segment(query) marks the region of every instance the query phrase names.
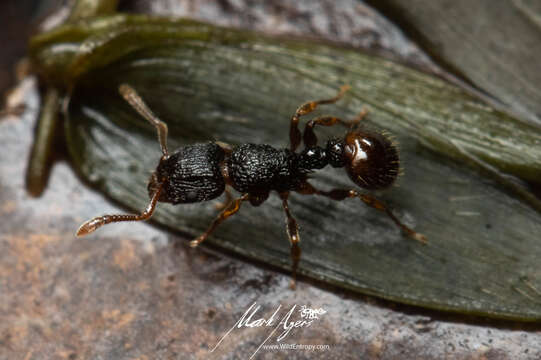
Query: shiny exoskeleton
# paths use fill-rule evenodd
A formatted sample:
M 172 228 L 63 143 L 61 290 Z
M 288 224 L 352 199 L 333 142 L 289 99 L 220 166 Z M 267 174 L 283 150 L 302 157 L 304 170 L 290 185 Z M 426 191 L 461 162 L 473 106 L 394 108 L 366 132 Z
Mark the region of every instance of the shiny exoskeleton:
M 287 221 L 286 228 L 291 245 L 291 253 L 293 272 L 292 287 L 295 283 L 295 275 L 300 256 L 298 226 L 289 209 L 288 196 L 291 191 L 303 194 L 317 194 L 336 200 L 357 197 L 367 205 L 386 212 L 397 225 L 408 235 L 422 242 L 426 241 L 425 237 L 402 224 L 384 204 L 371 195 L 359 193 L 355 190 L 336 189 L 329 191 L 318 190 L 308 182 L 308 175 L 315 170 L 330 165 L 337 168 L 344 167 L 351 180 L 360 187 L 369 190 L 385 189 L 392 185 L 399 173 L 399 159 L 397 150 L 390 139 L 381 134 L 358 129 L 358 124 L 366 112 L 362 112 L 355 120 L 346 121 L 330 116 L 319 117 L 308 121 L 302 134 L 298 126 L 300 116 L 310 113 L 319 105 L 336 102 L 349 87 L 344 86 L 335 98 L 308 102 L 300 106 L 292 117 L 290 125 L 290 149 L 279 149 L 263 144 L 244 144 L 233 147 L 220 141 L 182 147 L 171 154 L 167 151 L 167 125 L 156 117 L 132 88 L 126 84 L 119 86 L 119 92 L 132 106 L 141 115 L 156 127 L 161 148 L 163 154 L 155 171 L 151 176 L 148 187 L 150 202 L 145 211 L 138 215 L 104 215 L 85 222 L 77 232 L 78 237 L 92 232 L 103 225 L 113 222 L 146 220 L 151 216 L 158 201 L 176 204 L 200 202 L 215 199 L 226 191 L 228 199 L 220 213 L 205 232 L 191 242 L 191 246 L 196 246 L 207 238 L 221 222 L 237 212 L 244 201 L 248 201 L 254 206 L 258 206 L 267 199 L 271 191 L 276 191 L 281 198 Z M 343 138 L 329 139 L 324 147 L 318 146 L 314 129 L 315 125 L 329 126 L 340 124 L 350 127 Z M 243 195 L 233 200 L 225 186 L 230 186 Z M 301 153 L 296 151 L 302 140 L 305 146 Z

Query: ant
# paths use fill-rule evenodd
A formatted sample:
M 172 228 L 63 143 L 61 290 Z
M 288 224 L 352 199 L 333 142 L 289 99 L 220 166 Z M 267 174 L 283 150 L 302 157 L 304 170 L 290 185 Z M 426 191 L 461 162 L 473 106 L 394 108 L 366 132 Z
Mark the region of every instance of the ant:
M 360 193 L 356 190 L 337 189 L 326 191 L 317 189 L 308 182 L 309 175 L 315 170 L 330 165 L 336 168 L 344 167 L 351 180 L 360 187 L 370 190 L 384 189 L 390 187 L 398 176 L 399 160 L 396 146 L 385 135 L 356 128 L 367 112 L 363 111 L 353 121 L 345 121 L 333 116 L 321 116 L 307 122 L 302 137 L 298 125 L 300 117 L 314 111 L 318 105 L 336 103 L 350 87 L 342 86 L 334 98 L 306 102 L 297 109 L 290 121 L 290 149 L 277 149 L 265 144 L 243 144 L 234 147 L 222 142 L 212 142 L 182 147 L 170 154 L 166 146 L 168 126 L 156 117 L 132 87 L 126 84 L 121 84 L 118 91 L 128 103 L 157 129 L 157 137 L 163 154 L 148 183 L 149 205 L 140 215 L 106 215 L 94 218 L 81 225 L 75 235 L 84 236 L 106 224 L 115 222 L 148 220 L 152 215 L 158 201 L 175 204 L 200 202 L 215 199 L 226 191 L 227 201 L 221 205 L 222 210 L 204 233 L 189 243 L 193 248 L 205 240 L 223 221 L 238 212 L 243 202 L 248 201 L 254 206 L 260 206 L 273 190 L 279 194 L 286 217 L 286 229 L 291 246 L 292 276 L 291 287 L 295 288 L 296 272 L 301 254 L 298 226 L 289 209 L 288 198 L 291 191 L 307 195 L 322 195 L 338 201 L 356 197 L 369 206 L 385 212 L 407 235 L 426 244 L 426 238 L 400 222 L 397 218 L 381 201 L 370 195 Z M 331 126 L 339 124 L 350 128 L 344 137 L 327 140 L 326 147 L 319 147 L 314 130 L 315 126 Z M 230 186 L 243 195 L 233 200 L 225 185 Z M 305 147 L 300 153 L 295 152 L 303 139 Z

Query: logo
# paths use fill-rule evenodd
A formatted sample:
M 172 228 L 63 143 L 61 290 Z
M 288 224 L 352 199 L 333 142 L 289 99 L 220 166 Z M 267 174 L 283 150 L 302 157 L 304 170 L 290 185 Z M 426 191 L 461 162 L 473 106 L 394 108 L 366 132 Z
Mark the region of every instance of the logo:
M 211 353 L 215 351 L 223 341 L 235 329 L 250 328 L 269 327 L 269 334 L 262 342 L 249 359 L 252 359 L 255 355 L 269 340 L 273 339 L 279 343 L 283 340 L 295 329 L 299 329 L 309 327 L 318 320 L 320 316 L 324 315 L 327 311 L 321 308 L 314 309 L 304 305 L 300 307 L 293 305 L 286 313 L 281 313 L 282 308 L 281 304 L 277 307 L 270 317 L 266 318 L 257 314 L 260 312 L 261 306 L 254 302 L 225 334 L 211 350 Z M 298 346 L 294 348 L 303 348 Z

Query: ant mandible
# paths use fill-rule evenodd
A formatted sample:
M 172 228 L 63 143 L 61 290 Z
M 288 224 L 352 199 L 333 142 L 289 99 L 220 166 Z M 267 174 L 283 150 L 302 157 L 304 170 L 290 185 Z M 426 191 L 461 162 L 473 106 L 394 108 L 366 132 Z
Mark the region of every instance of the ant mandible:
M 254 206 L 260 206 L 273 190 L 279 194 L 286 217 L 286 229 L 291 246 L 290 255 L 292 262 L 292 277 L 291 288 L 295 286 L 297 268 L 301 254 L 297 222 L 290 212 L 288 202 L 289 193 L 293 191 L 307 195 L 322 195 L 338 201 L 356 197 L 369 206 L 385 212 L 408 236 L 425 243 L 426 238 L 400 222 L 392 212 L 382 202 L 371 195 L 360 193 L 356 190 L 336 189 L 329 191 L 318 190 L 308 182 L 309 174 L 328 165 L 335 167 L 344 167 L 351 180 L 362 188 L 370 190 L 390 188 L 398 175 L 399 159 L 396 147 L 385 135 L 360 129 L 356 126 L 366 114 L 364 110 L 355 120 L 345 121 L 333 116 L 318 117 L 307 122 L 302 136 L 298 125 L 300 117 L 314 111 L 318 105 L 336 103 L 350 87 L 344 85 L 334 98 L 307 102 L 297 109 L 290 122 L 290 149 L 277 149 L 265 144 L 243 144 L 234 147 L 222 142 L 212 142 L 181 147 L 170 155 L 167 148 L 167 125 L 156 117 L 132 87 L 126 84 L 121 84 L 118 91 L 130 105 L 157 129 L 158 140 L 163 154 L 155 171 L 150 178 L 148 186 L 150 201 L 146 209 L 140 215 L 106 215 L 94 218 L 81 225 L 76 234 L 82 236 L 89 234 L 105 224 L 124 221 L 141 221 L 151 218 L 158 201 L 175 204 L 200 202 L 218 198 L 225 190 L 228 200 L 222 210 L 204 233 L 189 243 L 193 248 L 205 240 L 223 221 L 236 213 L 243 202 L 248 201 Z M 314 132 L 315 126 L 332 126 L 337 123 L 350 128 L 343 138 L 330 139 L 324 148 L 317 145 L 317 138 Z M 243 195 L 233 200 L 226 188 L 227 184 Z M 305 147 L 300 153 L 295 152 L 303 139 Z

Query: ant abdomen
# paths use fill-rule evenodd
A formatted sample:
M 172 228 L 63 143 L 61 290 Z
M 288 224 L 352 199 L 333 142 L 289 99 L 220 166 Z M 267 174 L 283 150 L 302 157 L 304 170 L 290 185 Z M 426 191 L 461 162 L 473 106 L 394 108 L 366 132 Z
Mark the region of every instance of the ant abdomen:
M 341 143 L 343 164 L 351 180 L 361 187 L 366 189 L 373 190 L 384 189 L 392 185 L 398 176 L 399 170 L 399 161 L 398 152 L 396 147 L 391 140 L 384 135 L 374 132 L 368 132 L 361 129 L 357 129 L 348 132 Z

